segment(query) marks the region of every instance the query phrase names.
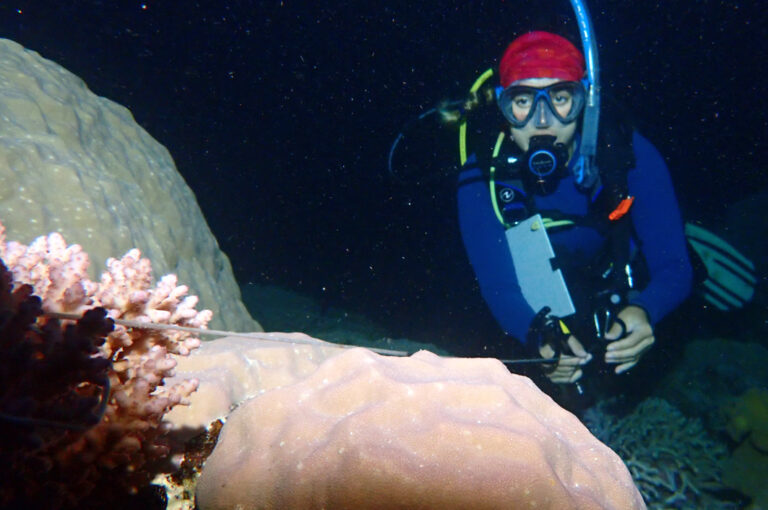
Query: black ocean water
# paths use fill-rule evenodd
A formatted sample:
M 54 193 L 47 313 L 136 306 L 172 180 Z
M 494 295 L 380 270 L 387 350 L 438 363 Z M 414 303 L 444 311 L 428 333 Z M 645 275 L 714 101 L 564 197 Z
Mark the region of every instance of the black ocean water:
M 391 143 L 404 124 L 443 100 L 462 98 L 477 75 L 494 64 L 511 38 L 530 29 L 554 30 L 578 41 L 570 5 L 563 1 L 391 2 L 61 1 L 3 2 L 0 8 L 0 34 L 38 52 L 82 77 L 93 91 L 129 107 L 139 123 L 168 148 L 195 195 L 222 249 L 229 255 L 240 285 L 270 283 L 319 299 L 323 308 L 336 308 L 362 314 L 386 328 L 390 335 L 432 342 L 458 354 L 505 354 L 508 343 L 482 303 L 460 240 L 456 218 L 454 179 L 458 155 L 456 131 L 428 118 L 416 126 L 394 156 L 394 165 L 412 177 L 404 184 L 391 180 L 386 164 Z M 645 2 L 600 0 L 589 3 L 599 45 L 603 89 L 626 105 L 645 134 L 667 158 L 685 217 L 728 229 L 764 270 L 768 265 L 763 234 L 768 230 L 761 205 L 768 192 L 768 152 L 766 148 L 765 38 L 768 16 L 758 2 Z M 669 335 L 727 332 L 734 335 L 765 333 L 762 304 L 727 318 L 709 314 L 693 303 L 666 321 Z

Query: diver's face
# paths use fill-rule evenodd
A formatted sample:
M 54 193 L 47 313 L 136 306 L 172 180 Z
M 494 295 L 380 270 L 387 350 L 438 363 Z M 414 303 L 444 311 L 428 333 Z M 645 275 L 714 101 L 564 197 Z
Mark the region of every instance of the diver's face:
M 534 115 L 524 127 L 520 128 L 511 127 L 511 134 L 514 141 L 523 151 L 527 151 L 532 136 L 550 135 L 556 137 L 556 143 L 562 143 L 571 150 L 577 126 L 577 121 L 564 124 L 552 114 L 543 110 L 548 107 L 542 99 L 537 104 L 529 106 L 537 109 Z M 520 81 L 516 84 L 540 88 L 548 86 L 564 80 L 551 78 L 533 78 Z M 528 112 L 521 111 L 520 114 L 523 119 Z

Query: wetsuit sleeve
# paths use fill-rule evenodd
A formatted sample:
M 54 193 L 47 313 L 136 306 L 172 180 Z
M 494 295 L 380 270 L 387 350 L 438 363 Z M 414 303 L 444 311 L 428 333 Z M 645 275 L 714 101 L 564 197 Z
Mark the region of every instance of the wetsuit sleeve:
M 523 297 L 516 276 L 503 227 L 497 219 L 493 211 L 487 183 L 480 169 L 474 166 L 475 158 L 470 156 L 464 170 L 460 173 L 457 198 L 459 223 L 465 248 L 479 284 L 482 295 L 496 320 L 506 333 L 515 337 L 523 344 L 526 340 L 526 333 L 535 314 Z
M 636 168 L 628 173 L 629 191 L 637 197 L 631 209 L 631 217 L 640 242 L 642 252 L 647 262 L 650 275 L 649 285 L 628 302 L 646 310 L 653 325 L 682 303 L 690 293 L 692 278 L 692 270 L 687 251 L 682 219 L 667 166 L 657 149 L 646 139 L 635 132 L 633 143 L 636 159 Z

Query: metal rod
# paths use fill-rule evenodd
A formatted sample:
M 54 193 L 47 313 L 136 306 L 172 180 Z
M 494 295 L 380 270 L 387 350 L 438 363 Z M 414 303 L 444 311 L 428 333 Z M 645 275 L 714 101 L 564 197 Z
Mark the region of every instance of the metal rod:
M 112 319 L 117 324 L 132 328 L 141 329 L 170 330 L 174 330 L 187 332 L 199 335 L 218 336 L 231 336 L 261 340 L 275 341 L 292 344 L 300 344 L 349 348 L 359 347 L 361 346 L 341 344 L 315 339 L 308 336 L 305 338 L 295 338 L 287 339 L 276 333 L 243 333 L 228 331 L 196 328 L 173 325 L 122 319 Z M 380 354 L 399 356 L 407 356 L 410 354 L 405 351 L 385 349 L 372 347 L 365 347 Z M 45 312 L 45 315 L 61 319 L 78 320 L 83 316 L 76 314 L 53 312 Z

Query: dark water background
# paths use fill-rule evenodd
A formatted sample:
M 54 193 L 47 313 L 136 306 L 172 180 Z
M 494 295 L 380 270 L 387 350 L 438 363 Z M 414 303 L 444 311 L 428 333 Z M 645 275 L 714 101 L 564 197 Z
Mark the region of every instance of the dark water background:
M 128 107 L 141 125 L 170 150 L 180 171 L 194 191 L 211 228 L 231 260 L 239 283 L 273 283 L 315 296 L 329 306 L 360 312 L 390 328 L 392 335 L 427 340 L 464 353 L 478 352 L 501 334 L 479 296 L 457 231 L 452 173 L 457 160 L 456 133 L 428 119 L 397 155 L 395 165 L 421 177 L 408 187 L 393 183 L 386 173 L 387 153 L 403 123 L 444 99 L 461 98 L 480 71 L 495 64 L 507 43 L 516 35 L 533 28 L 553 30 L 578 40 L 568 1 L 315 2 L 177 1 L 40 1 L 1 3 L 0 34 L 36 51 L 82 77 L 93 91 Z M 762 197 L 768 196 L 766 57 L 767 11 L 760 2 L 684 1 L 651 2 L 601 0 L 588 2 L 599 41 L 603 86 L 632 109 L 639 124 L 668 160 L 685 216 L 742 229 L 742 237 L 751 237 L 759 267 L 766 267 Z M 761 328 L 761 308 L 752 307 L 745 313 L 708 322 L 678 316 L 676 328 L 716 330 Z M 752 200 L 752 217 L 727 216 L 745 200 Z

